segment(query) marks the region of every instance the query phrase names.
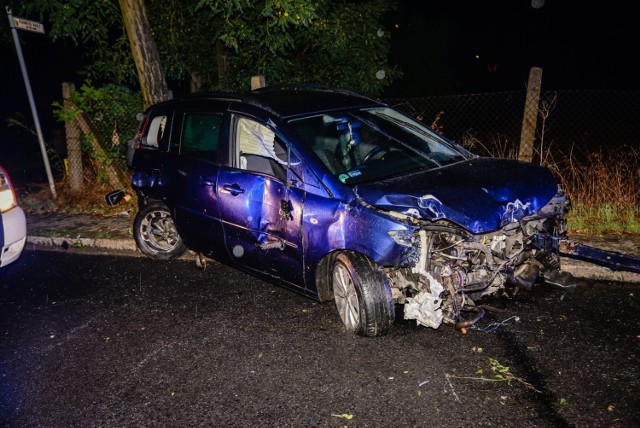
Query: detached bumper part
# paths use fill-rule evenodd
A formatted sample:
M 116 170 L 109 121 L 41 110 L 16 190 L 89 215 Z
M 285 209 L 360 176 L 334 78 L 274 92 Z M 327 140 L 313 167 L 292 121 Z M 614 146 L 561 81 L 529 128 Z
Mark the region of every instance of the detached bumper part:
M 627 255 L 618 252 L 605 250 L 589 246 L 570 240 L 561 240 L 559 248 L 560 255 L 570 258 L 581 260 L 608 268 L 614 271 L 627 271 L 635 273 L 640 273 L 640 258 Z

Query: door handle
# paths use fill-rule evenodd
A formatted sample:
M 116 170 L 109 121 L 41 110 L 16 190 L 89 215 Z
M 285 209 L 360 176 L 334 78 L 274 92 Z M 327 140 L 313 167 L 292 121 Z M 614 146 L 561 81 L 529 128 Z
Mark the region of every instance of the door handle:
M 236 183 L 232 184 L 224 184 L 222 188 L 226 192 L 231 194 L 234 196 L 244 193 L 244 189 L 243 189 Z

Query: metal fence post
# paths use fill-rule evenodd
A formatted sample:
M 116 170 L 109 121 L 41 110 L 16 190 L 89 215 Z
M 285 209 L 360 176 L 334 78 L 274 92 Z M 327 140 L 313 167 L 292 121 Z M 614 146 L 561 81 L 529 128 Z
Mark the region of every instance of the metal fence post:
M 79 192 L 84 190 L 83 185 L 83 170 L 82 153 L 80 141 L 80 130 L 78 127 L 77 122 L 74 118 L 65 121 L 65 127 L 67 150 L 67 155 L 69 170 L 69 178 L 70 190 L 73 192 Z M 66 109 L 71 108 L 70 96 L 75 90 L 75 84 L 63 81 L 62 86 L 63 104 Z
M 531 162 L 533 157 L 533 150 L 536 131 L 539 101 L 540 95 L 541 85 L 542 69 L 537 67 L 532 67 L 530 71 L 527 87 L 527 92 L 524 110 L 520 142 L 518 155 L 518 159 L 524 161 Z

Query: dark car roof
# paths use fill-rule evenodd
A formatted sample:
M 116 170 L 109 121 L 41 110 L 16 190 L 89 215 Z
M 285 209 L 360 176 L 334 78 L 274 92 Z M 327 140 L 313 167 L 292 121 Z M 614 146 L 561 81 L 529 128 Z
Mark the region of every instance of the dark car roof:
M 267 110 L 283 119 L 287 119 L 349 108 L 384 105 L 382 102 L 354 92 L 345 90 L 320 87 L 298 86 L 288 86 L 284 87 L 266 87 L 247 93 L 201 92 L 188 95 L 172 102 L 189 102 L 189 100 L 202 100 L 211 99 L 235 101 L 252 105 Z
M 348 108 L 381 105 L 381 102 L 357 93 L 350 91 L 336 89 L 305 87 L 287 87 L 273 88 L 268 87 L 252 92 L 252 96 L 263 102 L 279 113 L 284 118 L 289 118 L 323 112 Z

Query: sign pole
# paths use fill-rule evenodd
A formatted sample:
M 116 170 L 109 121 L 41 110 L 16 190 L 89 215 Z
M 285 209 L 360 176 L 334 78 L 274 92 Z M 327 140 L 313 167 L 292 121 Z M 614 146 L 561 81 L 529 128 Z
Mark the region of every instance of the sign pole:
M 56 191 L 47 153 L 37 112 L 27 71 L 22 52 L 17 31 L 11 11 L 9 7 L 6 7 L 7 14 L 21 68 L 22 73 L 26 88 L 34 121 L 42 155 L 51 192 L 54 199 L 57 198 Z

